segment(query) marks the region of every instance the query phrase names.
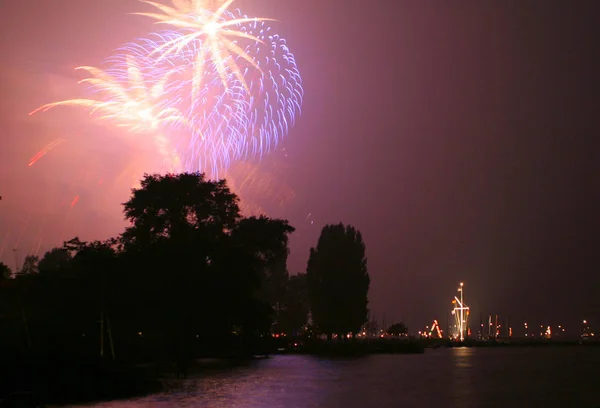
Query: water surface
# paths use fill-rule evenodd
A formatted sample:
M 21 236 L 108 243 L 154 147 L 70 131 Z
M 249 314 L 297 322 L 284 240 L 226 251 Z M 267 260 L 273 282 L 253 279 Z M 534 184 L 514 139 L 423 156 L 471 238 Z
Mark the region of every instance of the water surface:
M 249 407 L 287 408 L 322 407 L 326 408 L 403 407 L 437 408 L 504 407 L 571 407 L 580 406 L 600 408 L 600 348 L 578 347 L 546 347 L 542 348 L 464 348 L 429 350 L 423 355 L 377 355 L 352 359 L 326 359 L 307 356 L 283 355 L 253 362 L 247 366 L 210 372 L 186 381 L 173 391 L 141 398 L 99 404 L 95 406 L 111 408 L 222 407 L 244 408 Z

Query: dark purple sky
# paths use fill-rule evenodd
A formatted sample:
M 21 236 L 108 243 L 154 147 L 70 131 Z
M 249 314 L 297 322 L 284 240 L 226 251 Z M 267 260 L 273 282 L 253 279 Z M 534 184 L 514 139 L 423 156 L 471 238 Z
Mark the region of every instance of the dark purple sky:
M 281 147 L 286 149 L 268 158 L 261 168 L 279 191 L 284 186 L 295 192 L 284 206 L 271 204 L 269 194 L 259 194 L 270 214 L 287 218 L 299 229 L 292 242 L 289 272 L 304 271 L 310 246 L 315 244 L 322 224 L 342 221 L 356 226 L 364 234 L 369 259 L 371 309 L 381 319 L 385 313 L 387 323 L 404 318 L 412 327 L 438 319 L 444 321 L 458 282 L 465 281 L 467 300 L 476 319 L 489 311 L 512 317 L 513 321 L 574 325 L 583 318 L 600 320 L 599 181 L 599 48 L 595 29 L 600 11 L 596 1 L 475 1 L 239 0 L 238 5 L 248 14 L 273 17 L 296 57 L 304 80 L 305 94 L 303 114 Z M 42 103 L 78 95 L 74 66 L 97 65 L 118 46 L 153 29 L 149 20 L 126 14 L 142 7 L 136 0 L 83 1 L 79 0 L 9 0 L 0 2 L 0 186 L 0 246 L 6 242 L 1 258 L 13 267 L 15 261 L 12 249 L 18 241 L 21 255 L 34 251 L 41 236 L 41 252 L 75 234 L 85 239 L 105 238 L 121 229 L 119 202 L 126 200 L 129 184 L 121 180 L 106 194 L 97 188 L 98 180 L 113 180 L 137 155 L 137 150 L 102 128 L 87 129 L 87 118 L 57 111 L 32 118 L 26 114 Z M 29 169 L 28 160 L 45 145 L 60 136 L 70 140 Z M 71 210 L 70 203 L 77 194 L 81 198 Z

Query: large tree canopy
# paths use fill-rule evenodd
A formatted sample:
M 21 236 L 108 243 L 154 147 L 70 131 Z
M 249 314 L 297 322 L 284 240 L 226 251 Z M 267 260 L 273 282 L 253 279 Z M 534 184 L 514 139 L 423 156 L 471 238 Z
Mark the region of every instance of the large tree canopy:
M 174 175 L 145 175 L 141 183 L 141 188 L 133 189 L 131 199 L 124 204 L 124 212 L 126 219 L 132 223 L 123 235 L 127 243 L 135 242 L 142 244 L 148 244 L 162 238 L 178 238 L 200 229 L 206 234 L 210 229 L 214 235 L 233 229 L 241 216 L 237 196 L 230 191 L 225 180 L 215 181 L 206 180 L 204 174 L 192 173 Z
M 341 223 L 336 225 L 326 225 L 322 230 L 316 248 L 311 248 L 307 269 L 307 279 L 312 317 L 314 322 L 323 333 L 344 335 L 358 332 L 367 319 L 367 298 L 370 280 L 367 270 L 367 261 L 365 255 L 365 245 L 362 239 L 362 235 L 352 226 L 345 226 Z
M 217 325 L 223 328 L 242 325 L 250 331 L 265 326 L 264 319 L 255 314 L 256 321 L 249 321 L 247 310 L 269 310 L 256 304 L 261 301 L 271 303 L 272 297 L 256 297 L 257 290 L 270 287 L 275 266 L 280 266 L 280 273 L 287 277 L 285 265 L 288 253 L 288 236 L 294 229 L 286 221 L 260 217 L 243 218 L 240 214 L 237 196 L 230 191 L 225 181 L 206 180 L 203 174 L 180 174 L 176 175 L 145 175 L 140 188 L 133 190 L 130 200 L 124 204 L 125 217 L 133 224 L 121 237 L 126 248 L 135 248 L 139 256 L 130 250 L 134 267 L 144 265 L 142 278 L 149 303 L 158 296 L 168 300 L 165 305 L 156 311 L 157 321 L 162 320 L 163 324 L 184 326 L 198 333 L 213 332 Z M 156 301 L 147 307 L 156 308 Z M 174 334 L 180 329 L 172 328 Z

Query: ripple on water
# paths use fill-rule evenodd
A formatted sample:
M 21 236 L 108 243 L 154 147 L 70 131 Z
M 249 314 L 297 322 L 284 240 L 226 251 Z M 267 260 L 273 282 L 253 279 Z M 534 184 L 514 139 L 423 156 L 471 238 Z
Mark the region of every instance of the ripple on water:
M 423 355 L 377 355 L 352 359 L 328 359 L 306 356 L 284 355 L 258 361 L 246 366 L 215 371 L 180 383 L 178 387 L 168 392 L 135 399 L 102 403 L 94 406 L 109 408 L 218 407 L 251 408 L 370 407 L 472 408 L 479 407 L 568 407 L 578 405 L 600 408 L 600 388 L 596 385 L 600 363 L 600 348 L 585 348 L 577 347 L 549 348 L 464 348 L 429 350 Z

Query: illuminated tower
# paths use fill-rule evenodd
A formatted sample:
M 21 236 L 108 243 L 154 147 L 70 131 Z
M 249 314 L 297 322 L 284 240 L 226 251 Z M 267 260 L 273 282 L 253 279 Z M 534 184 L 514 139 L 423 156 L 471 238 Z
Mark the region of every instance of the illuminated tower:
M 457 289 L 460 294 L 460 300 L 457 295 L 452 302 L 455 306 L 451 313 L 455 316 L 456 328 L 458 332 L 454 337 L 462 342 L 465 338 L 467 334 L 468 320 L 469 312 L 470 314 L 469 308 L 464 302 L 464 285 L 461 281 L 459 288 Z

